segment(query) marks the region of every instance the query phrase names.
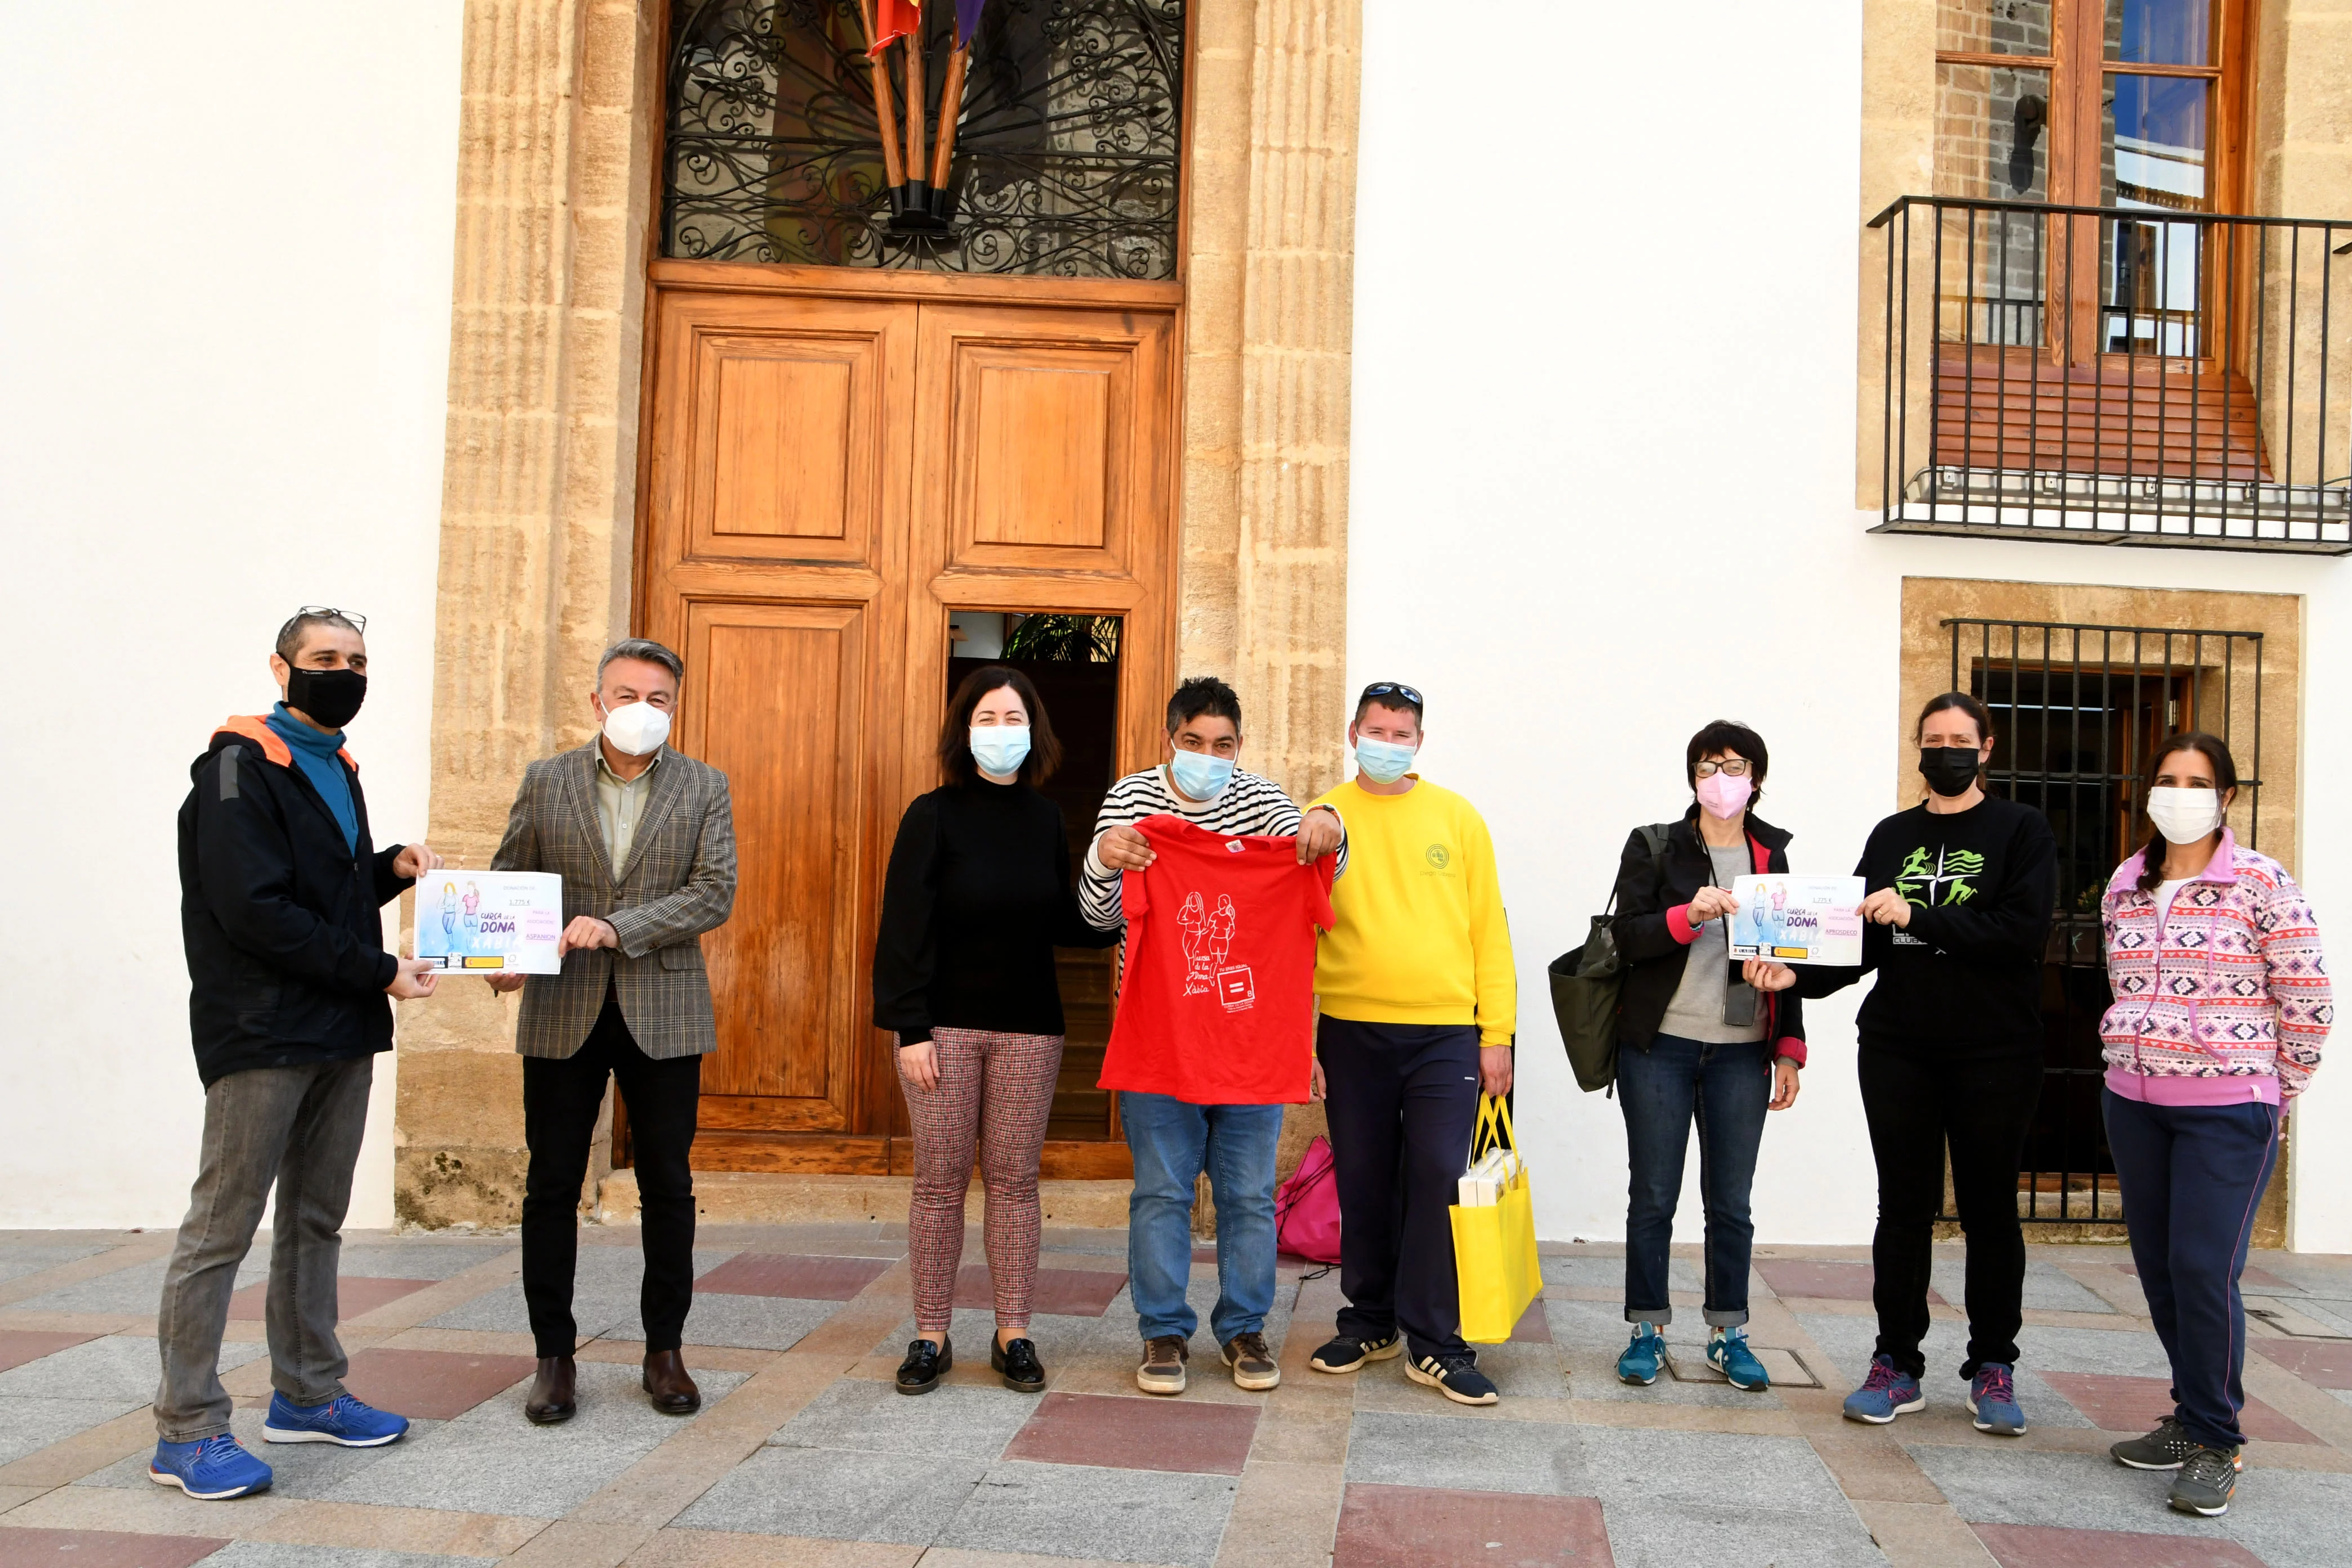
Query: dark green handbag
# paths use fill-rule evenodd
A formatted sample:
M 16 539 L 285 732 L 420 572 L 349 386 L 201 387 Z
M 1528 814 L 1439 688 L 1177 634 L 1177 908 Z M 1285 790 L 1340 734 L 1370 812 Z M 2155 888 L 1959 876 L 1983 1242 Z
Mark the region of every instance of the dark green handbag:
M 1592 918 L 1589 935 L 1581 949 L 1562 954 L 1549 965 L 1548 973 L 1556 1018 L 1577 1083 L 1586 1093 L 1607 1089 L 1616 1078 L 1617 1019 L 1625 966 L 1611 928 L 1615 895 L 1614 888 L 1603 914 Z M 1661 873 L 1670 824 L 1654 824 L 1639 829 Z

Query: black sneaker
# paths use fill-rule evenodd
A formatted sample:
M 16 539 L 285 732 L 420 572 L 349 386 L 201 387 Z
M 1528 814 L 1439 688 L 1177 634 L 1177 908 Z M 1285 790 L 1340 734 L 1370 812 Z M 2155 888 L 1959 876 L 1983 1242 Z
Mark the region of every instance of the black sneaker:
M 2109 1449 L 2112 1458 L 2129 1468 L 2145 1470 L 2177 1470 L 2201 1447 L 2187 1434 L 2176 1415 L 2160 1417 L 2158 1427 L 2147 1435 L 2115 1444 Z M 2242 1471 L 2242 1457 L 2238 1458 L 2235 1468 Z
M 1343 1335 L 1332 1339 L 1314 1352 L 1309 1364 L 1315 1370 L 1334 1374 L 1357 1372 L 1369 1363 L 1394 1358 L 1402 1353 L 1403 1347 L 1400 1335 L 1392 1331 L 1385 1336 L 1370 1340 Z
M 951 1341 L 943 1336 L 939 1344 L 920 1338 L 909 1343 L 906 1357 L 896 1373 L 895 1382 L 898 1392 L 910 1395 L 925 1394 L 937 1386 L 942 1377 L 952 1366 Z
M 2235 1449 L 2219 1449 L 2200 1445 L 2183 1462 L 2168 1493 L 2168 1501 L 2173 1510 L 2214 1518 L 2226 1513 L 2232 1499 L 2239 1470 L 2239 1455 Z
M 1408 1363 L 1406 1373 L 1412 1381 L 1436 1388 L 1451 1401 L 1472 1405 L 1491 1405 L 1498 1403 L 1499 1394 L 1496 1384 L 1477 1369 L 1475 1352 L 1466 1352 L 1421 1357 Z
M 1016 1392 L 1035 1393 L 1045 1389 L 1047 1376 L 1032 1341 L 1025 1337 L 1015 1339 L 1008 1344 L 998 1343 L 992 1335 L 992 1369 L 1000 1373 L 1005 1386 Z

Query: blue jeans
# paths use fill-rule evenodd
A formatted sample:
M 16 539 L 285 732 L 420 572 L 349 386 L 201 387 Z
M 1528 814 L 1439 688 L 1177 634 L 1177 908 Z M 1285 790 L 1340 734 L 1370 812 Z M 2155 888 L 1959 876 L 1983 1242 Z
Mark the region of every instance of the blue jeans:
M 2244 1321 L 2240 1288 L 2254 1213 L 2276 1160 L 2281 1108 L 2256 1101 L 2209 1106 L 2173 1106 L 2131 1101 L 2102 1089 L 2104 1119 L 2129 1223 L 2131 1248 L 2154 1324 L 2170 1363 L 2177 1415 L 2189 1438 L 2210 1447 L 2233 1448 L 2242 1445 Z
M 1772 1083 L 1770 1041 L 1713 1045 L 1660 1033 L 1646 1050 L 1624 1047 L 1619 1052 L 1617 1090 L 1627 1130 L 1630 1169 L 1625 1305 L 1627 1321 L 1669 1322 L 1668 1263 L 1673 1223 L 1683 1182 L 1689 1132 L 1695 1119 L 1699 1131 L 1702 1197 L 1705 1205 L 1705 1321 L 1715 1328 L 1742 1325 L 1748 1320 L 1748 1276 L 1753 1237 L 1749 1194 Z
M 1197 1178 L 1206 1170 L 1215 1203 L 1219 1298 L 1211 1316 L 1212 1331 L 1221 1347 L 1240 1333 L 1261 1331 L 1275 1298 L 1276 1246 L 1274 1199 L 1282 1105 L 1195 1105 L 1158 1094 L 1121 1090 L 1121 1121 L 1133 1156 L 1134 1184 L 1130 1198 L 1129 1268 L 1131 1294 L 1144 1340 L 1171 1335 L 1189 1340 L 1198 1322 L 1187 1298 L 1192 1247 L 1191 1224 Z

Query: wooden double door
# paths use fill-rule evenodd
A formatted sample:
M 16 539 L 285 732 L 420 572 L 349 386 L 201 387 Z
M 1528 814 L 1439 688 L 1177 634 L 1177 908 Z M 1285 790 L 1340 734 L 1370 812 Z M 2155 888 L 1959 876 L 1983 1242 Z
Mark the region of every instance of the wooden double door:
M 884 867 L 905 804 L 939 782 L 935 753 L 949 672 L 950 614 L 960 610 L 1073 612 L 1121 617 L 1118 746 L 1123 767 L 1157 756 L 1157 711 L 1171 683 L 1180 292 L 1176 285 L 961 277 L 661 261 L 653 265 L 635 625 L 686 658 L 677 744 L 729 774 L 740 850 L 740 884 L 731 920 L 705 940 L 720 1046 L 705 1068 L 697 1165 L 707 1169 L 881 1173 L 909 1169 L 903 1110 L 887 1041 L 871 1025 L 870 972 Z M 1124 1144 L 1065 1141 L 1048 1145 L 1046 1174 L 1124 1174 Z

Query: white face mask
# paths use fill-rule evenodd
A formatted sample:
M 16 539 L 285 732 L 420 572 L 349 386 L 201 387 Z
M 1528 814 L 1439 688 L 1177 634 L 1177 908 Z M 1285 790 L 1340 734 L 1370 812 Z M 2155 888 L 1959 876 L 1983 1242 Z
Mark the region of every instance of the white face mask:
M 2221 826 L 2221 811 L 2219 793 L 2212 789 L 2156 787 L 2149 790 L 2147 808 L 2150 820 L 2164 838 L 2173 844 L 2192 844 L 2204 838 Z
M 672 727 L 669 714 L 646 702 L 639 701 L 607 710 L 602 733 L 614 747 L 627 755 L 643 757 L 664 744 Z

